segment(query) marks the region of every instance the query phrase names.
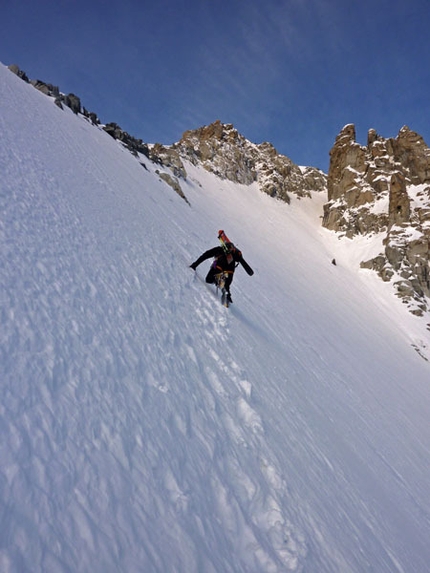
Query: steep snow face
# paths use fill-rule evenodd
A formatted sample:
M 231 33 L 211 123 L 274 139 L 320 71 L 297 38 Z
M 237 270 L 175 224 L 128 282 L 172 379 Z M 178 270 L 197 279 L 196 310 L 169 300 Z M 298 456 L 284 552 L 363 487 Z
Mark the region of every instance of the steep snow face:
M 67 110 L 61 111 L 47 98 L 0 66 L 1 259 L 1 284 L 0 469 L 0 570 L 7 572 L 257 572 L 314 571 L 323 572 L 425 572 L 430 561 L 430 366 L 410 346 L 429 343 L 421 326 L 370 273 L 351 271 L 345 246 L 320 227 L 321 198 L 294 200 L 289 207 L 249 187 L 222 181 L 195 166 L 187 165 L 189 206 L 158 178 L 154 166 L 146 162 L 147 169 L 108 135 Z M 251 278 L 238 268 L 232 287 L 234 306 L 224 309 L 204 279 L 208 263 L 193 273 L 188 266 L 202 251 L 215 245 L 219 228 L 224 228 L 256 272 Z

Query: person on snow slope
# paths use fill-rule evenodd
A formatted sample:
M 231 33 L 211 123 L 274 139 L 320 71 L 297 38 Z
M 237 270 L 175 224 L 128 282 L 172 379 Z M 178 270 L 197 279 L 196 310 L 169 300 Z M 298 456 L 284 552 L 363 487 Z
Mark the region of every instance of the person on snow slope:
M 227 273 L 227 278 L 225 283 L 225 287 L 227 294 L 227 300 L 230 304 L 232 301 L 230 290 L 230 286 L 232 282 L 234 271 L 240 263 L 250 277 L 254 274 L 253 270 L 243 257 L 241 251 L 236 248 L 233 243 L 228 240 L 223 231 L 219 232 L 220 245 L 206 251 L 194 262 L 190 266 L 194 271 L 203 262 L 210 258 L 214 258 L 213 262 L 206 277 L 206 282 L 211 284 L 216 283 L 218 274 Z

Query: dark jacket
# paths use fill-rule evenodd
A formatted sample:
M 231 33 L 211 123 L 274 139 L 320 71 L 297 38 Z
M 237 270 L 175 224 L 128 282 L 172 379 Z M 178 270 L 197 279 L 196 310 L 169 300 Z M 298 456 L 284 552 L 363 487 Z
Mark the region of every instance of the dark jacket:
M 218 246 L 206 251 L 190 266 L 194 269 L 204 261 L 210 258 L 215 258 L 213 266 L 221 271 L 226 271 L 229 273 L 233 273 L 237 264 L 241 264 L 249 276 L 253 276 L 254 271 L 244 259 L 241 252 L 237 249 L 233 249 L 231 253 L 226 254 L 221 246 Z

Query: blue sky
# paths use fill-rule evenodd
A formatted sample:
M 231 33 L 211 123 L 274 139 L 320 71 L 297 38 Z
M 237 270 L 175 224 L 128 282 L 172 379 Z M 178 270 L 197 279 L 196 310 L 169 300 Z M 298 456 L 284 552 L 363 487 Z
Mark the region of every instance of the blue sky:
M 70 0 L 17 0 L 1 4 L 0 61 L 4 64 L 16 63 L 33 79 L 40 79 L 58 85 L 63 92 L 77 94 L 86 108 L 97 113 L 103 123 L 114 121 L 131 134 L 147 142 L 169 144 L 179 140 L 184 131 L 206 125 L 217 119 L 234 125 L 245 137 L 256 143 L 268 141 L 297 164 L 317 166 L 327 171 L 330 150 L 339 131 L 346 123 L 355 123 L 359 143 L 366 144 L 368 129 L 373 128 L 383 137 L 395 137 L 403 124 L 420 133 L 430 146 L 430 0 Z

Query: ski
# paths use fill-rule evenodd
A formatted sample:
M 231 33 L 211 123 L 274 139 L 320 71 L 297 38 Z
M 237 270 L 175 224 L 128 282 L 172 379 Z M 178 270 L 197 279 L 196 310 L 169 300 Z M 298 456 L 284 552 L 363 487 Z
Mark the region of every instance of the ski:
M 232 242 L 230 240 L 225 233 L 224 230 L 219 230 L 218 233 L 218 238 L 224 251 L 228 252 L 228 247 L 227 245 Z

